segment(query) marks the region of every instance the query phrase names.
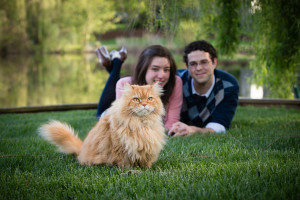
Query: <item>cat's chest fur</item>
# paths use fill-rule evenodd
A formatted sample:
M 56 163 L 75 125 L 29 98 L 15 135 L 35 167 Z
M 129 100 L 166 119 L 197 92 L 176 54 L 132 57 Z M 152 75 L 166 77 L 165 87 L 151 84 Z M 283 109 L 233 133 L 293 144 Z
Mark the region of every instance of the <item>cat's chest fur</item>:
M 113 133 L 116 133 L 117 137 L 120 139 L 120 143 L 124 146 L 126 150 L 134 152 L 138 152 L 142 153 L 144 151 L 150 152 L 153 151 L 157 151 L 154 149 L 161 149 L 165 142 L 165 138 L 163 124 L 160 117 L 156 117 L 156 119 L 147 119 L 147 117 L 130 117 L 121 121 L 118 119 L 112 120 L 111 128 L 114 129 Z
M 125 91 L 122 98 L 115 101 L 108 111 L 106 116 L 102 117 L 94 128 L 91 130 L 83 144 L 82 150 L 78 157 L 81 163 L 105 163 L 111 165 L 115 164 L 121 167 L 131 166 L 137 166 L 150 167 L 157 159 L 166 141 L 166 137 L 162 120 L 165 111 L 159 96 L 161 89 L 156 86 L 129 86 Z

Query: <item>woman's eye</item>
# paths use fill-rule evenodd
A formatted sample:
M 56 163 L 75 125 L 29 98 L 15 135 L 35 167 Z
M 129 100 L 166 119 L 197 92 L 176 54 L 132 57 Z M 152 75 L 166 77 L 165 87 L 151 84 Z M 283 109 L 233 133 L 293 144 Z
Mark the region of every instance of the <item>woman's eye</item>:
M 165 72 L 170 72 L 170 69 L 164 69 Z
M 153 101 L 153 97 L 149 97 L 148 100 L 149 101 Z
M 133 98 L 133 101 L 136 102 L 140 102 L 139 98 Z

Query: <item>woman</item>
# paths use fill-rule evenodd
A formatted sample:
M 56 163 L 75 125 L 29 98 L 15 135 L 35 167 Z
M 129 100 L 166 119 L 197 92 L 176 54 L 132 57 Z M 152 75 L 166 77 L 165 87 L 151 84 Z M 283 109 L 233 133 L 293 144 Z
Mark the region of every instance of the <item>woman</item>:
M 121 97 L 121 92 L 126 82 L 130 84 L 144 85 L 157 83 L 164 89 L 164 93 L 161 97 L 163 103 L 166 109 L 166 114 L 164 118 L 165 129 L 168 130 L 172 128 L 173 123 L 179 121 L 182 102 L 182 81 L 176 74 L 177 67 L 172 55 L 167 48 L 159 45 L 152 45 L 143 50 L 139 57 L 134 73 L 133 77 L 125 77 L 120 79 L 120 71 L 122 63 L 126 60 L 128 54 L 124 46 L 119 52 L 114 50 L 109 54 L 105 46 L 102 46 L 96 50 L 97 58 L 98 56 L 100 62 L 107 70 L 110 74 L 98 104 L 97 117 L 100 117 L 105 110 L 110 107 L 111 103 L 117 98 Z

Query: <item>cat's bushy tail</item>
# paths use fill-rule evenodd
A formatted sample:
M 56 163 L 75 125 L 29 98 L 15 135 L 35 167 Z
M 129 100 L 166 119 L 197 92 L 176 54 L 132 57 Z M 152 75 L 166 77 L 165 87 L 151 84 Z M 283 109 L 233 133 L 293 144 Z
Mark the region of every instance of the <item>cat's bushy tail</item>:
M 48 123 L 41 126 L 38 130 L 39 135 L 40 135 L 45 139 L 50 142 L 58 146 L 60 151 L 67 154 L 74 154 L 78 155 L 80 152 L 81 147 L 83 143 L 75 133 L 74 129 L 67 124 L 65 123 L 60 122 L 60 121 L 53 120 Z

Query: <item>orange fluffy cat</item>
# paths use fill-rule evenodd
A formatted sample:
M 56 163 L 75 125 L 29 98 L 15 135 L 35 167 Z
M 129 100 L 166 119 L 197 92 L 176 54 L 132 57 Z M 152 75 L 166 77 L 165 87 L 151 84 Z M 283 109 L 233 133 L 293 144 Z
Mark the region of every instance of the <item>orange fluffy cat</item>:
M 108 110 L 107 114 L 99 120 L 93 128 L 92 128 L 83 142 L 81 141 L 70 126 L 64 123 L 57 121 L 51 121 L 47 124 L 42 125 L 38 131 L 42 137 L 58 146 L 61 151 L 67 154 L 76 154 L 80 163 L 84 165 L 99 164 L 116 165 L 121 168 L 126 167 L 133 167 L 137 166 L 146 167 L 151 167 L 158 157 L 160 152 L 165 144 L 166 138 L 162 121 L 162 115 L 164 115 L 164 109 L 160 97 L 162 90 L 158 85 L 152 85 L 140 86 L 127 84 L 124 88 L 122 97 L 116 100 Z

